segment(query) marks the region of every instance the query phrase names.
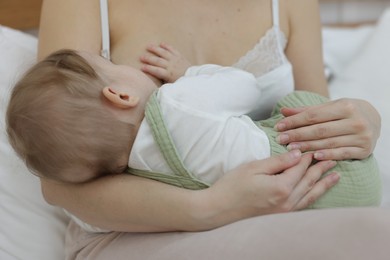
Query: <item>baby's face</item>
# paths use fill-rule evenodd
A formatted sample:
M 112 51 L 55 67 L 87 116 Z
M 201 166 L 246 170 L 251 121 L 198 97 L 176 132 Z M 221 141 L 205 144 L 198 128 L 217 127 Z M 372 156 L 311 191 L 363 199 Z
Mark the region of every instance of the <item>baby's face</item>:
M 77 53 L 86 59 L 91 66 L 95 69 L 99 76 L 106 80 L 112 84 L 135 91 L 135 94 L 139 94 L 139 91 L 143 92 L 147 92 L 154 91 L 157 87 L 153 80 L 140 70 L 126 65 L 119 65 L 115 64 L 108 60 L 98 55 L 85 52 L 79 52 Z

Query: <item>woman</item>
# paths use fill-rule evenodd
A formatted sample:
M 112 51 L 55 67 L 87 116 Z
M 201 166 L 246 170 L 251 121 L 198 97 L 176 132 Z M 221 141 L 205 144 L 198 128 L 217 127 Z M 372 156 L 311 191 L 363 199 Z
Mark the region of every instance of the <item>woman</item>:
M 193 64 L 214 63 L 241 67 L 255 74 L 265 86 L 264 109 L 257 115 L 262 118 L 279 97 L 294 89 L 307 90 L 327 95 L 326 83 L 323 73 L 318 5 L 316 1 L 294 0 L 228 1 L 189 1 L 111 0 L 109 4 L 109 33 L 111 58 L 114 63 L 137 66 L 151 58 L 146 49 L 149 43 L 167 42 L 179 49 Z M 319 164 L 310 167 L 311 156 L 302 156 L 297 150 L 283 155 L 247 164 L 232 171 L 210 188 L 202 191 L 188 191 L 128 175 L 107 176 L 88 183 L 76 185 L 52 183 L 42 178 L 42 189 L 47 202 L 63 207 L 86 222 L 105 229 L 121 231 L 140 232 L 173 231 L 177 230 L 196 231 L 211 229 L 242 219 L 272 213 L 303 209 L 312 203 L 338 181 L 337 175 L 320 179 L 321 174 L 327 170 Z M 283 110 L 287 118 L 279 123 L 279 141 L 302 151 L 316 150 L 314 157 L 319 160 L 330 160 L 364 158 L 371 154 L 379 134 L 380 124 L 379 115 L 371 105 L 363 101 L 344 99 L 316 107 Z M 39 59 L 43 58 L 51 52 L 63 48 L 70 48 L 98 53 L 102 50 L 102 40 L 101 19 L 105 14 L 96 0 L 79 1 L 75 0 L 64 1 L 44 0 L 40 28 Z M 77 246 L 69 251 L 78 253 L 78 257 L 104 258 L 104 253 L 115 251 L 119 258 L 126 255 L 126 249 L 133 253 L 138 242 L 149 240 L 142 245 L 149 245 L 152 249 L 164 243 L 155 242 L 162 238 L 155 234 L 137 236 L 130 234 L 114 232 L 109 235 L 87 235 L 72 223 L 68 238 Z M 238 225 L 231 225 L 221 230 L 211 231 L 209 239 L 226 237 L 226 232 L 238 232 L 227 229 Z M 151 250 L 143 248 L 138 257 L 143 258 L 152 257 Z M 196 233 L 190 243 L 197 243 L 205 240 L 201 233 Z M 167 235 L 169 241 L 175 240 L 175 234 Z M 144 72 L 150 72 L 154 67 L 143 67 Z M 188 233 L 179 235 L 178 239 L 189 237 Z M 114 238 L 116 243 L 106 244 Z M 348 215 L 340 218 L 348 221 Z M 109 53 L 104 44 L 104 53 Z M 163 259 L 163 254 L 155 256 Z M 107 35 L 103 42 L 107 42 Z

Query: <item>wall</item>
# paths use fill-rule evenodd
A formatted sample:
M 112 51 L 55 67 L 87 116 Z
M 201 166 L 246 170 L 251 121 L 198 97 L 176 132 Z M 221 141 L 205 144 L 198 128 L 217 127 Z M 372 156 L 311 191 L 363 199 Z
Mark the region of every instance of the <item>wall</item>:
M 357 23 L 371 21 L 375 21 L 381 14 L 385 8 L 390 7 L 390 0 L 321 0 L 320 3 L 321 12 L 321 16 L 323 23 L 328 24 L 343 24 L 348 23 L 352 24 Z

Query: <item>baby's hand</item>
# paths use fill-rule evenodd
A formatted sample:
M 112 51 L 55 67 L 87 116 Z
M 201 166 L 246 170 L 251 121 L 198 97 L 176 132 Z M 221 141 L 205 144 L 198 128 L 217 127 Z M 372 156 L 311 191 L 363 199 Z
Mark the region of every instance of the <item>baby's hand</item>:
M 140 57 L 140 60 L 143 64 L 141 70 L 165 82 L 171 83 L 175 81 L 180 77 L 184 75 L 185 72 L 191 65 L 177 50 L 170 46 L 161 42 L 158 46 L 152 44 L 146 47 L 148 53 Z

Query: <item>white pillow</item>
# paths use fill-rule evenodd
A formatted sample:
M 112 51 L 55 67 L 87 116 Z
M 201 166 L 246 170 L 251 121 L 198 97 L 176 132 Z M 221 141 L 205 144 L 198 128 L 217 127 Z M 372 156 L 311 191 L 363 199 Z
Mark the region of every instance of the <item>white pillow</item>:
M 38 259 L 43 260 L 64 259 L 64 237 L 67 220 L 62 210 L 48 205 L 43 199 L 38 178 L 29 173 L 22 162 L 17 157 L 8 143 L 5 131 L 5 113 L 10 91 L 17 78 L 24 72 L 26 68 L 34 62 L 36 56 L 37 38 L 9 28 L 0 26 L 0 125 L 0 239 L 0 259 Z
M 323 52 L 324 62 L 327 69 L 331 77 L 338 77 L 342 71 L 354 58 L 364 46 L 371 35 L 375 27 L 374 25 L 366 25 L 353 28 L 325 27 L 322 29 L 323 45 Z
M 383 206 L 390 207 L 390 112 L 390 8 L 384 13 L 370 37 L 361 50 L 349 64 L 330 85 L 330 92 L 333 99 L 344 97 L 350 97 L 364 99 L 374 105 L 381 115 L 382 119 L 382 124 L 381 135 L 374 153 L 376 157 L 383 176 L 384 190 Z

